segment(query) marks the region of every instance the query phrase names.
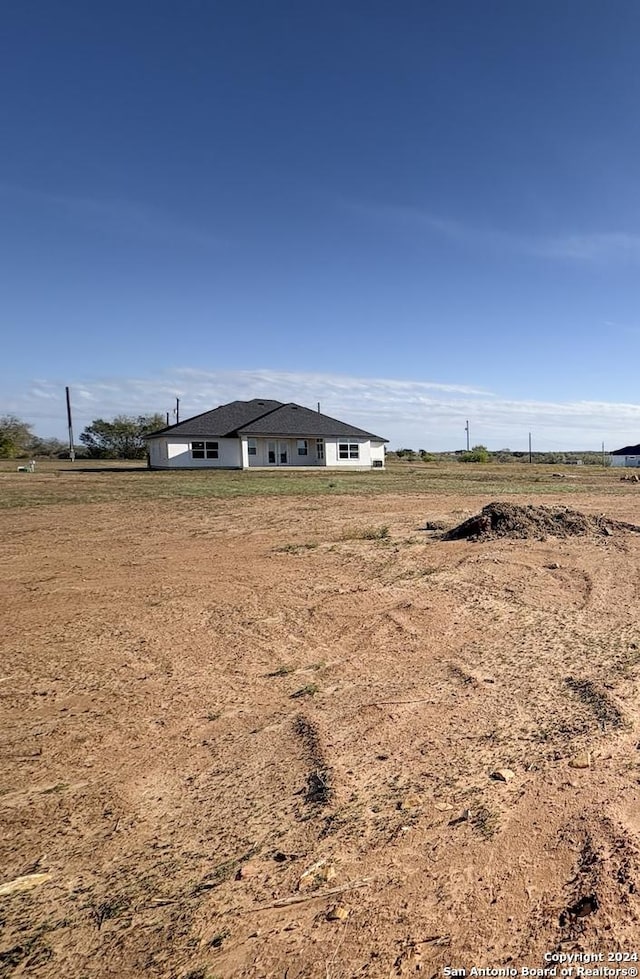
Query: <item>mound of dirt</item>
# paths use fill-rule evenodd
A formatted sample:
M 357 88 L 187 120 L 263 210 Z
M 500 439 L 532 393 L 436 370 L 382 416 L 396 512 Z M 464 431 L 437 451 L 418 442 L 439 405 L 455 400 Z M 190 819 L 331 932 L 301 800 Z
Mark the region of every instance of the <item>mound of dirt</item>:
M 473 539 L 484 540 L 506 537 L 517 539 L 540 539 L 549 536 L 565 538 L 575 536 L 611 536 L 616 531 L 627 531 L 640 532 L 639 526 L 609 519 L 603 515 L 591 516 L 567 507 L 523 506 L 500 502 L 492 502 L 483 508 L 480 514 L 474 515 L 441 536 L 443 540 Z

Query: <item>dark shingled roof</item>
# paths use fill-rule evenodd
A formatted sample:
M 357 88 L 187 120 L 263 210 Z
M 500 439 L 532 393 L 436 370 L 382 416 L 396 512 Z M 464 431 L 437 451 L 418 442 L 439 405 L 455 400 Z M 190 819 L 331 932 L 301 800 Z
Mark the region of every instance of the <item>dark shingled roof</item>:
M 335 436 L 371 439 L 375 441 L 386 442 L 384 438 L 294 403 L 288 403 L 245 425 L 238 430 L 238 434 L 255 436 L 330 437 Z
M 239 428 L 282 406 L 281 402 L 272 400 L 254 399 L 250 401 L 235 401 L 192 417 L 180 423 L 166 427 L 150 434 L 146 438 L 152 438 L 163 435 L 178 435 L 222 438 L 235 436 Z
M 147 438 L 171 435 L 206 438 L 230 438 L 241 436 L 324 437 L 363 438 L 381 442 L 389 441 L 381 437 L 294 403 L 283 404 L 279 401 L 254 399 L 250 401 L 235 401 L 150 434 Z
M 615 450 L 610 453 L 612 455 L 640 455 L 640 445 L 635 445 L 631 446 L 627 446 L 621 449 Z

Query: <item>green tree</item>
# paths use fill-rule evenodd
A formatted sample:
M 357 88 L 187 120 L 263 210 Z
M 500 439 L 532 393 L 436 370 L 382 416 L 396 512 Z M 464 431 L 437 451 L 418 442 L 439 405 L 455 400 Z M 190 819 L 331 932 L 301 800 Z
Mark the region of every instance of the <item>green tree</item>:
M 493 461 L 504 463 L 508 463 L 515 462 L 516 458 L 512 452 L 509 448 L 504 448 L 495 451 L 491 454 Z
M 112 420 L 96 419 L 80 434 L 80 441 L 86 446 L 89 457 L 94 458 L 140 459 L 145 457 L 146 447 L 144 436 L 165 426 L 165 418 L 160 413 L 148 416 L 135 416 L 119 415 Z
M 59 439 L 52 437 L 46 438 L 35 436 L 30 440 L 29 453 L 35 457 L 40 457 L 44 456 L 51 457 L 55 457 L 61 455 L 67 448 L 67 444 Z
M 461 462 L 480 463 L 487 463 L 489 460 L 489 453 L 487 448 L 482 445 L 477 445 L 472 447 L 469 452 L 465 452 L 460 456 Z
M 14 415 L 8 415 L 0 416 L 0 458 L 13 458 L 28 455 L 33 437 L 31 431 L 32 426 Z

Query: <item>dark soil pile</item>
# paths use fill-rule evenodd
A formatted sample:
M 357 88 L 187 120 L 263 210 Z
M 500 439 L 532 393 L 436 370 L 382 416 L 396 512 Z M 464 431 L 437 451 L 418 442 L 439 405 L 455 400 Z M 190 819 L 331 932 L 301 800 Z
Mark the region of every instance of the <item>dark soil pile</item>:
M 608 519 L 604 515 L 592 516 L 566 507 L 522 506 L 500 502 L 493 502 L 484 507 L 480 514 L 475 515 L 442 535 L 443 540 L 473 539 L 484 540 L 506 537 L 517 539 L 542 539 L 548 536 L 565 538 L 575 536 L 611 536 L 617 531 L 629 531 L 640 532 L 639 526 Z

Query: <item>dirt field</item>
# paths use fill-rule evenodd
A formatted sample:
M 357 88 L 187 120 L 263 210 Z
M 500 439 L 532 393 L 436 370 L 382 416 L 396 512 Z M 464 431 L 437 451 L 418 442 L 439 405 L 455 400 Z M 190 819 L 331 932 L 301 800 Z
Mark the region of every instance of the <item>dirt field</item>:
M 283 485 L 228 476 L 240 492 L 218 492 L 207 475 L 161 474 L 0 474 L 0 633 L 3 637 L 0 671 L 0 976 L 58 979 L 178 979 L 442 976 L 444 967 L 548 967 L 544 953 L 575 952 L 607 953 L 640 951 L 640 604 L 640 536 L 620 531 L 601 537 L 443 541 L 425 522 L 451 527 L 508 493 L 519 503 L 569 504 L 589 514 L 640 524 L 640 489 L 611 472 L 585 471 L 571 481 L 525 467 L 503 467 L 500 473 L 459 466 L 448 474 L 396 471 L 384 482 L 327 486 L 328 476 Z

